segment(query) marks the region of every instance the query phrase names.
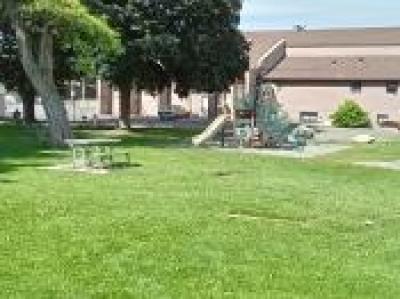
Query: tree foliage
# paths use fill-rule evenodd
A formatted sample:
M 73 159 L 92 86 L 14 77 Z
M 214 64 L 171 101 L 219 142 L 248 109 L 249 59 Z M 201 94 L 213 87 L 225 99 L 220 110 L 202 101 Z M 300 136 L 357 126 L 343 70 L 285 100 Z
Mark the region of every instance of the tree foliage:
M 61 55 L 55 56 L 55 62 L 61 64 L 72 65 L 68 71 L 72 69 L 81 74 L 96 74 L 99 66 L 104 58 L 118 52 L 120 48 L 118 34 L 110 28 L 104 18 L 90 13 L 87 8 L 78 0 L 27 0 L 19 11 L 20 17 L 25 30 L 34 35 L 41 33 L 46 27 L 54 38 L 56 47 Z
M 241 1 L 235 0 L 156 0 L 140 1 L 118 0 L 86 0 L 90 7 L 108 16 L 111 24 L 120 34 L 124 51 L 115 59 L 109 63 L 109 78 L 118 85 L 135 83 L 139 88 L 154 91 L 159 90 L 174 81 L 177 85 L 177 91 L 183 95 L 191 90 L 212 92 L 226 90 L 232 82 L 248 68 L 248 45 L 243 36 L 238 29 Z
M 0 70 L 1 68 L 0 77 L 0 82 L 3 83 L 8 90 L 13 90 L 17 89 L 19 82 L 27 80 L 27 78 L 19 59 L 18 54 L 16 42 L 15 33 L 10 24 L 4 22 L 0 22 Z
M 130 111 L 130 93 L 133 86 L 140 90 L 147 90 L 151 92 L 161 91 L 164 87 L 170 87 L 172 82 L 176 83 L 176 91 L 182 96 L 188 95 L 189 91 L 208 92 L 220 92 L 227 89 L 248 67 L 248 45 L 244 37 L 238 29 L 241 0 L 150 0 L 144 1 L 136 0 L 84 0 L 90 8 L 107 16 L 112 27 L 120 33 L 123 50 L 120 54 L 109 61 L 107 77 L 114 84 L 118 86 L 121 92 L 121 119 L 129 127 Z

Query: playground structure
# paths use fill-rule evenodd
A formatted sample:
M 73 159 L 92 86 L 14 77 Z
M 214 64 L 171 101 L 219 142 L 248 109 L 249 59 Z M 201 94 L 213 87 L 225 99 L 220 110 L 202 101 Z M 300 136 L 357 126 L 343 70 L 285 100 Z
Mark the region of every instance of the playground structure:
M 256 148 L 282 148 L 291 149 L 304 147 L 307 143 L 307 139 L 313 138 L 312 132 L 306 130 L 297 124 L 292 123 L 276 99 L 276 90 L 274 85 L 270 84 L 261 84 L 256 87 L 255 96 L 250 95 L 244 98 L 238 98 L 233 100 L 233 109 L 225 108 L 223 114 L 218 117 L 199 135 L 193 138 L 193 145 L 198 146 L 205 144 L 213 139 L 218 139 L 221 146 Z
M 216 118 L 207 128 L 205 131 L 204 131 L 199 135 L 195 137 L 194 137 L 192 141 L 194 146 L 199 146 L 214 137 L 222 127 L 224 127 L 226 123 L 230 118 L 230 116 L 229 115 L 224 113 Z

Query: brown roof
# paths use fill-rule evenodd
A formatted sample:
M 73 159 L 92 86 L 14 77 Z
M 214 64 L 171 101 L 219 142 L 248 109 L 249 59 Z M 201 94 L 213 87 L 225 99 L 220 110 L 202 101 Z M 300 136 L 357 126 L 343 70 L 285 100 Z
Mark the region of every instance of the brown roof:
M 368 81 L 400 81 L 400 55 L 398 56 L 378 56 L 356 57 L 287 57 L 269 73 L 263 75 L 264 79 L 275 81 L 283 81 L 288 80 L 292 81 L 307 80 L 344 80 L 349 81 L 353 80 Z
M 396 28 L 363 28 L 324 30 L 310 30 L 302 32 L 290 31 L 257 31 L 245 33 L 246 38 L 251 41 L 250 62 L 251 69 L 255 66 L 260 58 L 276 43 L 282 39 L 286 39 L 288 47 L 339 47 L 362 46 L 396 45 L 400 45 L 400 27 Z

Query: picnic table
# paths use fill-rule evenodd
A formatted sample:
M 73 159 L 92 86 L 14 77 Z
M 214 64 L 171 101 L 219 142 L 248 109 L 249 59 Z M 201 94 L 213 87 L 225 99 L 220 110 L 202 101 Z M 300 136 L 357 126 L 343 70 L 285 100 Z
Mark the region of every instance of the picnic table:
M 112 166 L 116 156 L 123 156 L 125 159 L 124 163 L 125 161 L 128 165 L 130 162 L 130 156 L 128 152 L 120 153 L 122 152 L 117 153 L 112 149 L 116 144 L 121 143 L 121 139 L 69 139 L 65 141 L 67 145 L 71 148 L 72 152 L 72 162 L 74 168 L 108 168 Z

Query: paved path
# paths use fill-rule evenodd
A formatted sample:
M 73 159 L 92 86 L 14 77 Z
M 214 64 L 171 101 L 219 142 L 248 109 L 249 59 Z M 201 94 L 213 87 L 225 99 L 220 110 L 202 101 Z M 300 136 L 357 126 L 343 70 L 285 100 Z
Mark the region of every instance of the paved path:
M 329 128 L 325 128 L 315 136 L 314 142 L 318 144 L 348 144 L 353 143 L 353 138 L 360 135 L 368 135 L 374 137 L 377 141 L 392 140 L 400 140 L 400 131 L 393 129 L 351 129 Z
M 376 168 L 380 168 L 389 170 L 393 170 L 400 171 L 400 160 L 395 160 L 397 161 L 384 162 L 380 161 L 364 162 L 359 162 L 353 163 L 356 165 L 369 167 Z
M 325 144 L 323 145 L 310 145 L 305 147 L 304 151 L 297 149 L 293 150 L 273 149 L 248 149 L 244 148 L 240 149 L 241 148 L 235 149 L 220 149 L 221 151 L 248 154 L 266 155 L 293 158 L 301 159 L 318 157 L 323 156 L 345 150 L 350 148 L 350 146 L 340 145 Z

